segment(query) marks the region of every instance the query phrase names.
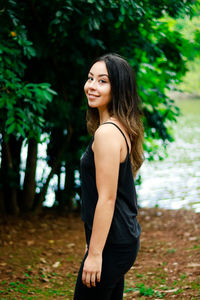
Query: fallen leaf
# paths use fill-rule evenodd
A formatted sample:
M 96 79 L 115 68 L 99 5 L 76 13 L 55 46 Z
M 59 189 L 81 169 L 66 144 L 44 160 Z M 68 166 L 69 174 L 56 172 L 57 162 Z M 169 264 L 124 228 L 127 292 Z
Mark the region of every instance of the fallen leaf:
M 191 287 L 189 286 L 184 286 L 183 289 L 191 289 Z
M 76 245 L 74 243 L 70 243 L 66 246 L 69 248 L 74 247 Z
M 189 240 L 192 241 L 196 241 L 197 239 L 197 237 L 189 237 Z
M 134 291 L 133 294 L 133 296 L 139 296 L 140 295 L 140 291 Z
M 54 268 L 56 268 L 60 266 L 60 261 L 55 262 L 52 266 Z
M 46 264 L 47 263 L 45 259 L 46 258 L 41 257 L 40 260 L 40 262 Z
M 185 232 L 184 235 L 185 237 L 189 237 L 190 235 L 190 233 L 189 232 Z
M 191 267 L 200 267 L 200 264 L 198 263 L 188 263 L 188 265 L 186 266 Z
M 41 279 L 41 281 L 45 282 L 49 282 L 49 279 L 45 277 L 39 279 Z
M 36 242 L 32 240 L 28 240 L 30 241 L 27 241 L 27 245 L 30 246 L 31 246 Z
M 56 241 L 52 240 L 47 241 L 51 244 L 52 244 Z
M 179 288 L 175 288 L 175 289 L 166 290 L 162 291 L 158 291 L 162 293 L 164 292 L 165 293 L 173 293 L 179 290 Z

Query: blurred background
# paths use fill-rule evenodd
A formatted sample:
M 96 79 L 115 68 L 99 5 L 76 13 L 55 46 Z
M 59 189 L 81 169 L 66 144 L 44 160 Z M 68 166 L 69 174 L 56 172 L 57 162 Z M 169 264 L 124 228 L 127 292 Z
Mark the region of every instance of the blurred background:
M 85 115 L 87 103 L 83 93 L 83 87 L 90 65 L 94 58 L 105 53 L 114 52 L 123 56 L 129 61 L 135 72 L 138 86 L 138 91 L 143 103 L 145 135 L 145 160 L 136 180 L 139 206 L 144 207 L 158 207 L 174 209 L 185 208 L 200 212 L 200 29 L 200 1 L 169 0 L 122 1 L 86 0 L 14 1 L 16 0 L 0 1 L 0 136 L 0 215 L 22 215 L 26 213 L 39 214 L 44 207 L 52 207 L 62 212 L 69 212 L 80 208 L 80 190 L 79 161 L 90 139 L 86 129 Z

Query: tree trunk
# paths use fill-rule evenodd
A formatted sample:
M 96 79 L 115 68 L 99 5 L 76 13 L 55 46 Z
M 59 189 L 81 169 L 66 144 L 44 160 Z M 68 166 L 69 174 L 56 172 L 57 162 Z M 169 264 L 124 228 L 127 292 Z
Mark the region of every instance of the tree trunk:
M 2 146 L 2 168 L 5 178 L 4 177 L 3 187 L 5 203 L 5 206 L 11 214 L 16 215 L 20 214 L 19 213 L 19 208 L 17 200 L 17 191 L 16 174 L 13 168 L 13 164 L 12 157 L 10 149 L 10 145 L 9 142 L 7 142 L 3 141 Z
M 4 220 L 6 216 L 6 212 L 4 198 L 4 193 L 2 189 L 0 189 L 0 215 L 2 218 Z
M 28 147 L 28 151 L 26 164 L 26 168 L 24 181 L 23 190 L 23 199 L 22 203 L 23 207 L 22 208 L 24 212 L 30 211 L 33 207 L 34 200 L 35 194 L 36 183 L 35 178 L 37 159 L 37 142 L 35 139 L 31 138 L 29 141 Z
M 19 188 L 20 186 L 20 170 L 21 156 L 21 152 L 23 140 L 23 138 L 16 139 L 16 137 L 12 135 L 11 137 L 10 135 L 9 141 L 10 149 L 12 158 L 13 168 L 16 174 L 16 183 Z
M 58 182 L 57 187 L 57 191 L 60 192 L 61 188 L 61 167 L 60 165 L 57 169 Z
M 17 216 L 19 214 L 20 210 L 18 205 L 17 196 L 17 190 L 15 188 L 11 188 L 10 195 L 10 200 L 11 210 L 11 214 Z
M 22 137 L 17 139 L 14 135 L 11 135 L 9 139 L 10 150 L 12 159 L 13 169 L 15 173 L 15 184 L 17 191 L 17 195 L 13 195 L 13 198 L 17 197 L 16 198 L 14 201 L 15 204 L 15 202 L 18 204 L 20 212 L 22 208 L 22 191 L 20 188 L 20 168 L 21 158 L 21 154 L 23 139 Z
M 74 194 L 74 168 L 70 166 L 70 165 L 66 163 L 65 170 L 66 168 L 65 183 L 65 187 L 64 189 L 66 197 L 66 201 L 65 206 L 66 206 L 68 211 L 72 211 L 72 207 L 73 205 L 72 201 Z

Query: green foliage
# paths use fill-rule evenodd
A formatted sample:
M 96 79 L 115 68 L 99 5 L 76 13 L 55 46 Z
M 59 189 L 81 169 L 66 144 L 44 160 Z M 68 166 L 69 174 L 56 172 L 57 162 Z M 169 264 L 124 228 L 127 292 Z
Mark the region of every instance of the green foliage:
M 83 84 L 86 79 L 88 70 L 93 59 L 106 52 L 117 52 L 126 58 L 134 68 L 138 85 L 138 91 L 143 101 L 145 136 L 145 152 L 149 159 L 163 158 L 166 153 L 166 145 L 173 140 L 168 124 L 175 121 L 179 113 L 173 102 L 166 95 L 166 90 L 179 82 L 186 70 L 183 54 L 183 49 L 187 42 L 175 28 L 171 28 L 169 22 L 163 18 L 167 13 L 169 17 L 177 18 L 181 15 L 191 15 L 193 4 L 193 0 L 164 1 L 158 0 L 133 1 L 125 0 L 116 1 L 112 0 L 75 0 L 27 1 L 7 0 L 0 12 L 1 21 L 0 32 L 1 43 L 0 50 L 0 116 L 1 120 L 0 131 L 6 140 L 13 135 L 17 138 L 28 139 L 32 137 L 40 141 L 42 132 L 48 133 L 49 137 L 48 150 L 48 163 L 59 176 L 62 165 L 70 173 L 66 195 L 74 196 L 75 187 L 74 178 L 74 171 L 78 169 L 80 156 L 88 140 L 85 123 L 85 112 L 87 105 L 83 95 Z
M 179 89 L 184 92 L 198 96 L 200 95 L 200 84 L 199 86 L 200 78 L 200 58 L 196 57 L 193 61 L 188 61 L 187 64 L 188 71 L 184 77 L 183 77 L 182 81 L 178 86 Z
M 172 32 L 175 30 L 181 33 L 185 40 L 181 50 L 183 56 L 186 61 L 187 72 L 182 79 L 180 84 L 176 87 L 182 91 L 187 93 L 199 95 L 200 93 L 200 88 L 199 84 L 200 80 L 200 25 L 200 15 L 199 17 L 200 9 L 200 2 L 196 0 L 196 5 L 193 9 L 193 18 L 188 17 L 190 16 L 185 16 L 176 20 L 168 17 L 161 19 L 168 23 L 169 28 Z
M 0 29 L 0 33 L 4 38 L 0 46 L 0 91 L 1 95 L 0 102 L 0 117 L 1 119 L 0 130 L 4 135 L 6 141 L 11 134 L 25 139 L 33 137 L 39 141 L 41 134 L 41 130 L 44 126 L 44 119 L 43 117 L 47 104 L 52 101 L 52 97 L 56 94 L 50 87 L 50 83 L 28 83 L 25 78 L 25 72 L 27 67 L 25 59 L 30 59 L 37 54 L 32 46 L 33 43 L 27 39 L 27 32 L 25 26 L 21 25 L 19 21 L 12 10 L 7 10 L 8 14 L 3 20 L 4 20 L 7 26 Z M 14 31 L 11 31 L 13 27 L 14 24 Z
M 200 16 L 196 16 L 191 19 L 190 19 L 186 17 L 183 19 L 178 19 L 176 23 L 175 24 L 175 28 L 177 28 L 183 35 L 188 41 L 188 46 L 183 49 L 183 53 L 187 58 L 187 62 L 186 66 L 188 70 L 186 74 L 183 78 L 181 83 L 177 86 L 183 91 L 192 94 L 200 95 L 200 84 L 199 86 L 200 78 Z

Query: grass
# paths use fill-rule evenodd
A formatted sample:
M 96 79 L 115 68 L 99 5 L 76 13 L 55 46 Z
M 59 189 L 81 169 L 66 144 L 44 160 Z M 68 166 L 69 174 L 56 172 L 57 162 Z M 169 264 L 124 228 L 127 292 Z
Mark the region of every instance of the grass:
M 173 281 L 167 283 L 167 279 L 168 275 L 163 268 L 168 264 L 165 262 L 163 262 L 161 267 L 153 269 L 151 273 L 142 273 L 134 272 L 135 282 L 133 288 L 129 284 L 130 282 L 126 284 L 124 292 L 128 295 L 135 297 L 134 293 L 136 293 L 136 299 L 146 299 L 150 298 L 157 299 L 166 299 L 170 298 L 174 296 L 177 299 L 184 299 L 185 291 L 188 290 L 192 291 L 196 291 L 197 297 L 190 298 L 195 300 L 200 299 L 200 277 L 191 282 L 188 277 L 186 273 L 182 273 Z M 130 299 L 132 298 L 127 298 Z
M 66 299 L 71 299 L 73 293 L 73 289 L 70 285 L 70 281 L 64 285 L 60 284 L 60 278 L 57 278 L 57 273 L 51 274 L 53 276 L 49 281 L 47 285 L 45 281 L 43 286 L 41 285 L 41 281 L 44 277 L 42 273 L 41 277 L 35 276 L 36 277 L 31 276 L 27 273 L 25 273 L 25 278 L 22 283 L 22 281 L 13 281 L 9 282 L 5 281 L 5 280 L 1 282 L 0 289 L 0 300 L 17 299 L 25 299 L 29 300 L 36 299 L 53 299 L 59 297 Z M 67 278 L 73 278 L 73 282 L 75 276 L 68 274 Z
M 43 276 L 32 276 L 28 273 L 24 273 L 25 277 L 24 281 L 14 281 L 8 282 L 5 280 L 1 282 L 0 291 L 0 299 L 5 300 L 12 299 L 10 300 L 19 299 L 26 299 L 30 300 L 35 299 L 57 299 L 55 298 L 64 299 L 72 299 L 73 293 L 73 286 L 75 281 L 75 277 L 73 274 L 69 273 L 66 274 L 66 280 L 64 285 L 60 283 L 60 279 L 59 275 L 56 272 L 49 274 L 45 277 L 51 276 L 50 280 L 42 286 L 41 283 Z M 177 295 L 182 293 L 181 285 L 186 284 L 187 276 L 184 274 L 180 274 L 179 280 L 175 280 L 170 286 L 165 285 L 165 279 L 157 280 L 160 278 L 156 277 L 158 284 L 148 285 L 140 282 L 136 283 L 134 287 L 130 287 L 126 281 L 126 283 L 124 292 L 128 295 L 135 292 L 139 292 L 138 296 L 145 297 L 145 299 L 150 298 L 162 299 L 166 297 L 166 291 L 174 289 L 173 295 Z M 136 273 L 136 278 L 140 280 L 147 279 L 149 274 L 142 274 Z M 200 289 L 197 278 L 197 281 L 191 284 L 191 288 L 198 290 Z
M 125 288 L 124 292 L 127 293 L 133 292 L 137 292 L 138 291 L 142 297 L 143 296 L 150 297 L 163 298 L 165 294 L 161 292 L 155 290 L 154 288 L 146 286 L 142 283 L 137 283 L 136 286 L 136 288 Z
M 66 273 L 65 278 L 61 278 L 60 274 L 54 271 L 44 274 L 39 274 L 35 275 L 29 274 L 33 271 L 30 269 L 24 273 L 24 280 L 9 281 L 3 280 L 0 285 L 0 300 L 6 300 L 25 299 L 29 300 L 38 299 L 60 299 L 71 300 L 73 296 L 73 288 L 76 280 L 76 276 L 70 272 Z M 196 278 L 194 282 L 189 282 L 186 273 L 181 273 L 177 279 L 171 282 L 171 284 L 166 284 L 166 274 L 162 268 L 155 269 L 150 275 L 149 273 L 135 272 L 135 280 L 134 286 L 130 286 L 128 281 L 126 281 L 124 291 L 128 298 L 135 294 L 133 293 L 138 293 L 136 299 L 168 299 L 168 292 L 170 289 L 170 297 L 174 295 L 174 297 L 182 297 L 184 290 L 183 286 L 188 286 L 190 290 L 195 290 L 200 293 L 200 278 Z M 199 299 L 194 297 L 190 299 L 196 300 Z M 164 269 L 165 263 L 163 267 Z
M 172 248 L 170 249 L 168 249 L 167 252 L 168 254 L 172 254 L 176 252 L 176 249 Z
M 187 286 L 192 290 L 194 290 L 199 291 L 199 295 L 200 297 L 200 286 L 199 281 L 200 283 L 200 278 L 198 278 L 193 282 L 187 282 L 187 278 L 186 274 L 181 274 L 179 280 L 174 280 L 176 281 L 172 282 L 170 286 L 166 285 L 165 284 L 165 280 L 163 280 L 163 284 L 157 284 L 159 285 L 154 284 L 150 286 L 143 283 L 136 283 L 136 286 L 134 287 L 125 286 L 125 288 L 124 292 L 131 295 L 131 293 L 138 292 L 137 296 L 145 297 L 145 299 L 149 298 L 158 299 L 167 299 L 169 291 L 170 293 L 170 297 L 174 295 L 174 296 L 181 295 L 184 291 L 183 285 L 184 286 L 188 287 Z M 140 274 L 139 278 L 145 278 L 148 277 L 144 274 Z M 195 297 L 190 298 L 195 300 L 199 299 L 198 296 L 196 297 Z

